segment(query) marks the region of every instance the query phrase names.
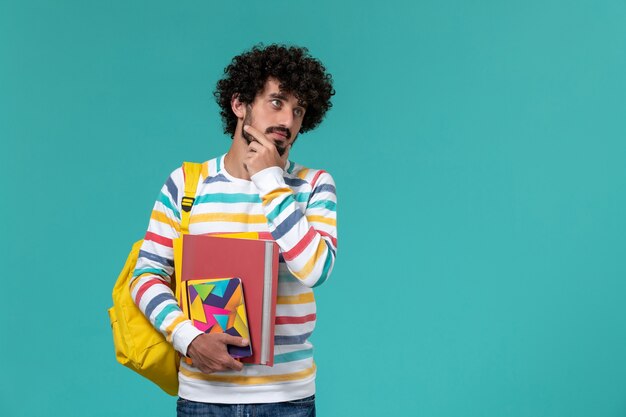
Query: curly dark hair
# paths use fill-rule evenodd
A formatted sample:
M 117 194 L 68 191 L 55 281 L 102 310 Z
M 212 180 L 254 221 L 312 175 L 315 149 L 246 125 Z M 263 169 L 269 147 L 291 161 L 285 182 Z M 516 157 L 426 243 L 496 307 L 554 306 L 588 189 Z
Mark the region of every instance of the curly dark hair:
M 231 62 L 224 70 L 224 78 L 218 81 L 214 95 L 217 102 L 221 109 L 220 113 L 223 123 L 224 133 L 234 135 L 237 122 L 237 118 L 233 113 L 231 107 L 231 99 L 236 94 L 242 103 L 252 103 L 258 93 L 262 91 L 268 78 L 276 78 L 280 83 L 280 89 L 292 94 L 297 98 L 300 105 L 306 106 L 306 111 L 300 131 L 302 133 L 312 130 L 320 124 L 326 113 L 332 106 L 330 99 L 335 93 L 332 84 L 332 78 L 320 61 L 310 56 L 307 48 L 274 44 L 266 46 L 260 44 L 254 46 L 248 51 L 233 58 Z

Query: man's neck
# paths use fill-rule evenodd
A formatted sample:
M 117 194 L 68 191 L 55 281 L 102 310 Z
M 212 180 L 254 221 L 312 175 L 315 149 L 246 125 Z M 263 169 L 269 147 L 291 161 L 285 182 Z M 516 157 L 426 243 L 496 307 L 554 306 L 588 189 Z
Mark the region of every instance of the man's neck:
M 246 140 L 240 135 L 235 134 L 232 140 L 231 146 L 224 159 L 224 166 L 227 172 L 233 177 L 250 181 L 250 176 L 243 162 L 246 154 L 248 145 Z

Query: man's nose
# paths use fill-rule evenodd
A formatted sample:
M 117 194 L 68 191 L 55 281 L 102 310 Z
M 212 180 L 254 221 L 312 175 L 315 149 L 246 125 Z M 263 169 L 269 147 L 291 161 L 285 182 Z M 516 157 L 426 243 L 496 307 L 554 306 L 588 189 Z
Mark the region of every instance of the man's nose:
M 294 117 L 293 114 L 292 110 L 286 107 L 279 113 L 279 125 L 285 127 L 289 129 L 292 127 Z

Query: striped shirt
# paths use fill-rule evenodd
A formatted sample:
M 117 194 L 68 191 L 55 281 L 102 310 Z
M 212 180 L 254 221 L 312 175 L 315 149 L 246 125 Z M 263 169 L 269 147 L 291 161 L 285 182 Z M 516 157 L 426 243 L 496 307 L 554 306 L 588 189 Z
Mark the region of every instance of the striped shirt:
M 311 169 L 289 162 L 284 170 L 278 167 L 268 168 L 254 175 L 249 181 L 233 177 L 225 169 L 223 156 L 204 162 L 189 222 L 189 234 L 248 232 L 270 233 L 280 248 L 279 280 L 276 311 L 274 367 L 246 364 L 243 370 L 205 374 L 181 360 L 179 376 L 179 396 L 193 401 L 223 403 L 259 403 L 288 401 L 314 395 L 316 369 L 313 357 L 313 346 L 308 340 L 314 330 L 316 321 L 316 305 L 312 288 L 325 282 L 333 269 L 337 245 L 336 222 L 336 189 L 332 178 L 326 171 Z M 190 342 L 201 333 L 182 313 L 169 286 L 174 269 L 172 240 L 180 236 L 181 202 L 184 192 L 184 175 L 182 167 L 170 174 L 155 203 L 130 287 L 135 302 L 156 328 L 160 330 L 179 352 L 186 353 Z

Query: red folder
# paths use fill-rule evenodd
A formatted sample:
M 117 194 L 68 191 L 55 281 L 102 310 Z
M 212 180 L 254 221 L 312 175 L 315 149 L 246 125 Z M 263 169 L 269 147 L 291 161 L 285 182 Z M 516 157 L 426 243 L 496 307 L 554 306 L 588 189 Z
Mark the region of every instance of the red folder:
M 278 263 L 279 247 L 274 241 L 219 237 L 207 235 L 193 235 L 185 234 L 182 239 L 182 262 L 179 280 L 184 281 L 194 279 L 236 277 L 241 279 L 245 296 L 253 356 L 246 358 L 242 358 L 240 362 L 273 366 L 274 358 L 274 329 L 278 275 Z

